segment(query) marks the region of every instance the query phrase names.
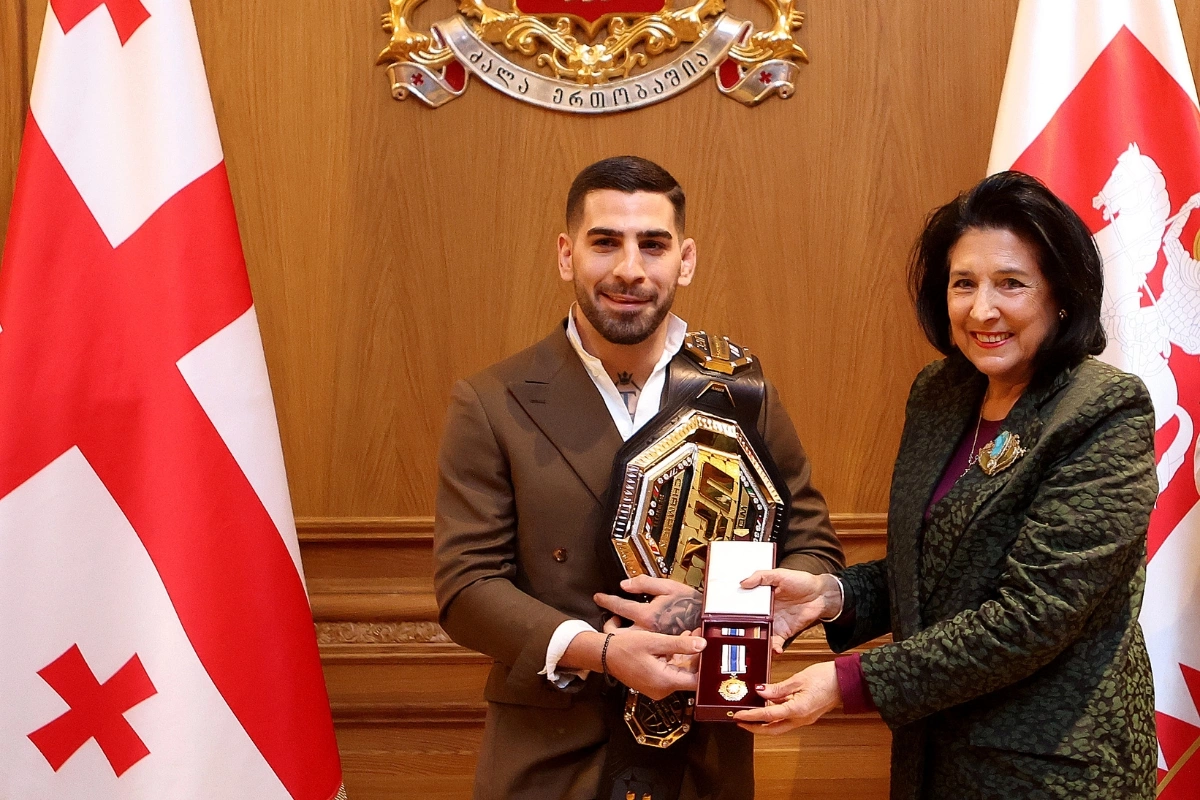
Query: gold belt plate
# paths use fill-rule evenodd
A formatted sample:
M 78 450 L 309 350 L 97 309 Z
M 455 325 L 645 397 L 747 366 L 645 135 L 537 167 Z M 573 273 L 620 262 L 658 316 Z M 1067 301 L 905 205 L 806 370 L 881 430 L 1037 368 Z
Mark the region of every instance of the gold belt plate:
M 669 578 L 702 590 L 709 543 L 716 540 L 768 540 L 783 502 L 760 458 L 736 422 L 701 410 L 690 410 L 674 421 L 662 435 L 626 462 L 612 534 L 613 543 L 627 577 L 642 575 Z M 631 690 L 626 700 L 625 721 L 640 744 L 666 748 L 680 739 L 691 726 L 694 697 L 680 692 L 658 702 Z

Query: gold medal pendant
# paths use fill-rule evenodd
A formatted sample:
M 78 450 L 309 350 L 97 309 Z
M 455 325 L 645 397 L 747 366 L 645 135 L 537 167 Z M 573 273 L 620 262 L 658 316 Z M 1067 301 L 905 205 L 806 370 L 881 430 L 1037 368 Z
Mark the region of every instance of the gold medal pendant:
M 746 645 L 722 644 L 721 671 L 729 677 L 719 685 L 718 692 L 722 698 L 728 702 L 738 702 L 748 695 L 748 685 L 738 676 L 746 671 Z M 744 635 L 744 630 L 728 628 L 722 631 L 727 635 Z
M 994 440 L 981 448 L 978 455 L 978 463 L 985 474 L 992 476 L 1012 465 L 1017 460 L 1028 451 L 1020 445 L 1019 435 L 1003 430 Z
M 721 683 L 718 690 L 722 698 L 730 702 L 737 702 L 746 697 L 748 690 L 747 684 L 735 675 L 730 677 Z

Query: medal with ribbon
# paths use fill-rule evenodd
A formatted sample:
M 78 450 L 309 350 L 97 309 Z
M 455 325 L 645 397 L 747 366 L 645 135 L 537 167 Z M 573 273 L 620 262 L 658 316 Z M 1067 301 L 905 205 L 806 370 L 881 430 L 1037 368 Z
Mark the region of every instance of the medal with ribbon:
M 741 700 L 747 695 L 748 689 L 746 683 L 738 677 L 746 672 L 746 663 L 745 658 L 746 646 L 726 644 L 722 646 L 721 672 L 729 677 L 721 683 L 718 691 L 722 698 L 730 702 L 736 702 Z M 744 635 L 744 630 L 727 628 L 722 630 L 723 635 L 739 636 Z

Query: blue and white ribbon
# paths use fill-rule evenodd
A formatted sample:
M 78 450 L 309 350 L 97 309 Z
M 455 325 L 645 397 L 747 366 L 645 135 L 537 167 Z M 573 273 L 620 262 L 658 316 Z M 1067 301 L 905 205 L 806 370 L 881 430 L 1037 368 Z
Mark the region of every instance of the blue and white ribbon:
M 743 645 L 727 645 L 722 645 L 722 673 L 730 675 L 737 675 L 746 672 L 745 661 L 745 653 L 746 647 Z

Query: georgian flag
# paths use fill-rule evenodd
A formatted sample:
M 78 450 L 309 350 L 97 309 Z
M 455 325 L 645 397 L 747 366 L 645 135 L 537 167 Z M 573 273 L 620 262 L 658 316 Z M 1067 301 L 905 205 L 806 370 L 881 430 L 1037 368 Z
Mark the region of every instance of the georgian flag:
M 188 0 L 49 0 L 0 275 L 0 744 L 0 797 L 27 800 L 210 800 L 214 798 L 329 800 L 341 793 L 340 767 L 305 589 L 267 372 L 195 27 Z
M 1159 797 L 1163 800 L 1200 798 L 1200 552 L 1200 514 L 1196 450 L 1200 421 L 1200 125 L 1200 110 L 1175 5 L 1169 0 L 1021 0 L 989 163 L 989 173 L 1011 168 L 1038 176 L 1081 215 L 1093 232 L 1105 263 L 1104 324 L 1111 343 L 1101 358 L 1142 378 L 1151 392 L 1156 412 L 1156 447 L 1160 496 L 1151 520 L 1148 543 L 1148 579 L 1141 619 L 1154 670 L 1159 746 Z

